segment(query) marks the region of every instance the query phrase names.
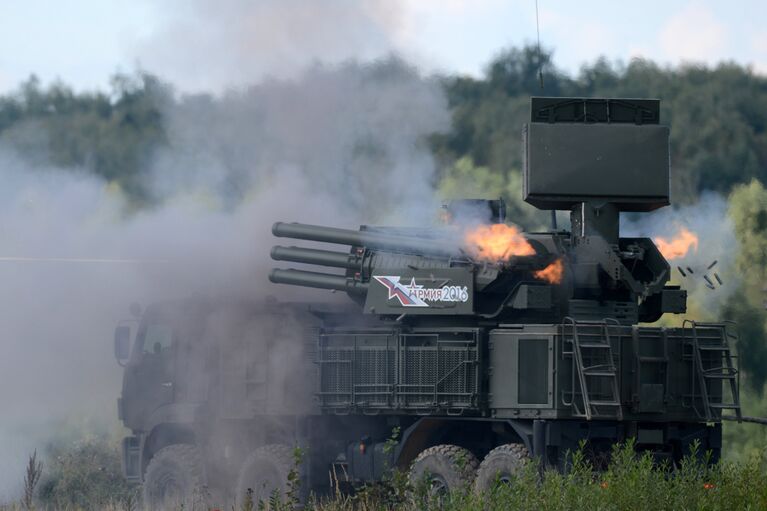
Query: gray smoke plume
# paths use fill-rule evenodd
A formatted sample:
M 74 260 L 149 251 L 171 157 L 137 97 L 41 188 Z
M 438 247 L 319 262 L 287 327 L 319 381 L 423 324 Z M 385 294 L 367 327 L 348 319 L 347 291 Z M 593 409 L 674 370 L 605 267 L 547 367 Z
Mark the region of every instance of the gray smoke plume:
M 349 64 L 336 68 L 314 67 L 304 73 L 299 81 L 267 81 L 239 93 L 231 93 L 216 101 L 207 96 L 189 96 L 167 113 L 170 132 L 170 149 L 158 157 L 155 190 L 164 195 L 177 193 L 180 186 L 187 191 L 213 193 L 218 201 L 235 203 L 283 181 L 285 176 L 297 175 L 314 193 L 302 199 L 329 198 L 337 215 L 334 220 L 347 216 L 346 225 L 389 217 L 433 211 L 433 162 L 425 144 L 427 135 L 447 128 L 449 121 L 446 104 L 438 83 L 421 78 L 400 60 L 391 58 L 371 66 Z
M 122 372 L 112 357 L 112 331 L 133 300 L 144 304 L 198 293 L 258 298 L 273 294 L 284 300 L 297 296 L 296 291 L 268 284 L 266 273 L 273 263 L 267 258 L 273 241 L 269 227 L 276 220 L 355 226 L 361 222 L 427 222 L 436 209 L 432 185 L 434 166 L 424 140 L 429 134 L 446 129 L 449 118 L 440 86 L 394 58 L 369 65 L 314 66 L 296 79 L 264 82 L 220 98 L 200 95 L 170 99 L 164 110 L 169 142 L 146 169 L 158 207 L 129 214 L 121 191 L 82 169 L 60 169 L 19 155 L 0 140 L 0 230 L 2 237 L 0 259 L 0 322 L 3 339 L 0 350 L 0 501 L 15 496 L 26 456 L 66 420 L 85 417 L 114 425 Z M 302 299 L 341 299 L 327 293 L 299 291 Z M 39 258 L 73 258 L 81 261 L 43 261 Z
M 308 2 L 304 0 L 229 0 L 223 1 L 201 0 L 172 0 L 156 5 L 161 21 L 157 30 L 151 32 L 129 52 L 142 67 L 183 85 L 186 90 L 218 90 L 260 81 L 267 77 L 294 78 L 314 62 L 337 64 L 353 59 L 370 61 L 395 51 L 394 37 L 402 23 L 402 9 L 399 0 L 327 0 L 320 2 Z
M 738 287 L 739 279 L 734 265 L 738 250 L 732 222 L 727 213 L 727 202 L 725 198 L 713 192 L 703 193 L 696 203 L 679 207 L 666 207 L 651 213 L 643 213 L 627 218 L 625 214 L 621 226 L 621 235 L 671 239 L 677 235 L 681 228 L 685 228 L 698 236 L 698 247 L 689 251 L 686 256 L 676 259 L 670 260 L 672 283 L 677 284 L 688 291 L 688 316 L 703 320 L 720 319 L 721 308 L 727 304 L 727 300 Z M 715 289 L 708 287 L 704 275 L 708 276 Z M 720 286 L 713 273 L 719 274 L 723 282 Z M 681 267 L 686 276 L 679 272 L 678 267 Z M 709 270 L 708 267 L 716 261 L 715 266 Z

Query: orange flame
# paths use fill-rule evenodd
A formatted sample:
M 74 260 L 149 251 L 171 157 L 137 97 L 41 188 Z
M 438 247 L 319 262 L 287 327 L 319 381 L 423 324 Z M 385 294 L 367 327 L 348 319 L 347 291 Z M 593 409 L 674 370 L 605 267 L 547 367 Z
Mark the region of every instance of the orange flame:
M 517 227 L 504 224 L 494 224 L 490 225 L 483 225 L 466 232 L 464 240 L 473 256 L 480 260 L 495 262 L 506 259 L 512 256 L 523 256 L 534 255 L 536 252 Z
M 682 227 L 674 238 L 668 240 L 657 236 L 654 241 L 661 254 L 668 260 L 676 259 L 686 256 L 690 249 L 697 251 L 698 245 L 698 236 L 687 229 Z
M 564 265 L 562 259 L 558 259 L 545 268 L 534 273 L 534 276 L 551 284 L 557 284 L 561 283 L 564 273 Z

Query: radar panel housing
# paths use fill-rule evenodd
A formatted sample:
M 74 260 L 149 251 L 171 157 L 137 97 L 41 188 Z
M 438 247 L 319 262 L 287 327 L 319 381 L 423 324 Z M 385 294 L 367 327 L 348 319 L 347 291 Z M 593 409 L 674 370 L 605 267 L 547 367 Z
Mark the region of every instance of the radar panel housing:
M 669 127 L 659 125 L 659 99 L 602 99 L 533 97 L 530 122 L 524 129 L 524 200 L 540 209 L 570 209 L 579 203 L 612 203 L 621 211 L 650 211 L 669 204 Z

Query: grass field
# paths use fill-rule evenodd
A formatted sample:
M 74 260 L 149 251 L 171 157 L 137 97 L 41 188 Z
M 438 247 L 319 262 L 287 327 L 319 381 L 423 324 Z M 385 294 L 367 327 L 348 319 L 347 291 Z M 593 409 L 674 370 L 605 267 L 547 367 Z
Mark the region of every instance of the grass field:
M 753 458 L 743 462 L 725 462 L 709 467 L 704 458 L 690 457 L 673 470 L 669 466 L 656 466 L 649 455 L 637 456 L 630 445 L 615 448 L 611 464 L 605 472 L 597 473 L 581 455 L 575 454 L 572 467 L 566 474 L 550 471 L 540 476 L 532 463 L 512 485 L 499 485 L 489 494 L 478 495 L 471 492 L 461 492 L 451 495 L 446 499 L 427 499 L 422 492 L 420 497 L 413 497 L 413 492 L 376 496 L 363 494 L 355 498 L 348 497 L 315 506 L 320 511 L 374 511 L 394 509 L 417 510 L 474 510 L 478 511 L 523 510 L 718 510 L 767 509 L 767 476 L 764 469 L 764 460 Z
M 705 453 L 687 458 L 677 467 L 655 464 L 649 454 L 637 455 L 630 444 L 616 447 L 608 468 L 598 473 L 579 452 L 573 455 L 571 468 L 564 475 L 551 470 L 541 474 L 531 462 L 510 485 L 499 485 L 489 493 L 479 495 L 468 489 L 440 497 L 430 496 L 423 485 L 410 486 L 404 473 L 392 473 L 383 484 L 363 488 L 354 495 L 341 495 L 328 499 L 310 499 L 303 509 L 319 511 L 432 511 L 568 510 L 767 510 L 767 473 L 765 469 L 765 459 L 753 456 L 743 461 L 724 461 L 716 465 L 707 464 Z M 125 491 L 123 486 L 111 496 L 108 488 L 93 488 L 94 482 L 85 478 L 73 482 L 67 491 L 76 491 L 79 483 L 81 492 L 77 499 L 47 498 L 37 498 L 31 508 L 42 510 L 61 510 L 70 511 L 92 509 L 111 511 L 131 511 L 140 509 L 137 493 Z M 205 506 L 198 502 L 178 508 L 183 510 L 286 511 L 293 508 L 293 502 L 275 502 L 248 503 L 238 506 Z M 4 511 L 27 509 L 20 503 L 0 507 Z

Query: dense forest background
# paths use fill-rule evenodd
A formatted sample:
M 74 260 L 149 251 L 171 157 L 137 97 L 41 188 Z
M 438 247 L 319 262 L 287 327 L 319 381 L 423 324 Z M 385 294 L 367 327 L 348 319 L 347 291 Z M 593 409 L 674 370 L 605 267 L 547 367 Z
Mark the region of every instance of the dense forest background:
M 744 374 L 744 413 L 751 415 L 767 415 L 767 402 L 763 392 L 767 374 L 767 107 L 767 78 L 735 63 L 723 63 L 713 68 L 694 65 L 664 67 L 643 59 L 624 64 L 600 60 L 584 66 L 576 77 L 557 70 L 551 54 L 528 47 L 504 50 L 490 62 L 481 78 L 458 76 L 424 77 L 396 57 L 364 67 L 363 80 L 383 82 L 398 74 L 436 83 L 445 96 L 450 116 L 449 126 L 417 141 L 429 150 L 436 164 L 431 185 L 443 196 L 504 197 L 510 205 L 510 218 L 526 228 L 544 226 L 549 216 L 521 202 L 521 157 L 520 130 L 529 112 L 529 96 L 653 97 L 662 99 L 662 122 L 671 126 L 672 199 L 675 207 L 704 204 L 708 197 L 722 197 L 738 246 L 732 248 L 737 287 L 715 311 L 740 324 L 739 350 Z M 125 197 L 124 216 L 159 208 L 166 197 L 157 194 L 147 170 L 156 154 L 174 143 L 168 134 L 168 111 L 203 109 L 231 102 L 231 95 L 183 95 L 159 77 L 138 72 L 113 76 L 109 92 L 75 92 L 64 83 L 42 84 L 33 75 L 13 92 L 0 96 L 0 148 L 10 149 L 27 163 L 29 173 L 43 168 L 96 176 Z M 247 158 L 242 158 L 242 147 L 223 138 L 217 139 L 226 175 L 223 190 L 233 203 L 244 200 Z M 727 435 L 732 457 L 767 447 L 767 428 L 728 424 Z M 693 304 L 693 310 L 707 320 L 715 312 L 704 304 Z M 385 165 L 373 146 L 354 149 Z
M 737 185 L 767 180 L 767 78 L 735 63 L 723 63 L 714 68 L 698 66 L 662 67 L 648 60 L 633 60 L 627 65 L 600 60 L 584 66 L 576 78 L 557 70 L 549 52 L 541 55 L 543 78 L 539 79 L 539 56 L 533 47 L 507 49 L 489 63 L 484 77 L 478 79 L 460 76 L 438 76 L 446 94 L 453 119 L 449 131 L 433 136 L 429 142 L 441 169 L 437 179 L 474 169 L 484 180 L 486 172 L 510 186 L 521 166 L 520 129 L 527 117 L 530 95 L 614 97 L 653 97 L 662 99 L 662 120 L 671 126 L 674 204 L 692 203 L 704 189 L 729 194 Z M 150 205 L 152 200 L 143 178 L 151 154 L 166 143 L 164 115 L 170 103 L 208 102 L 225 101 L 218 96 L 179 96 L 159 77 L 138 72 L 132 75 L 118 74 L 111 79 L 111 91 L 74 93 L 64 82 L 44 86 L 33 75 L 14 92 L 0 97 L 0 140 L 35 161 L 86 170 L 121 185 L 138 207 Z M 415 72 L 405 63 L 395 59 L 371 65 L 367 78 L 384 80 L 390 75 Z M 506 194 L 520 195 L 514 190 L 503 189 Z

